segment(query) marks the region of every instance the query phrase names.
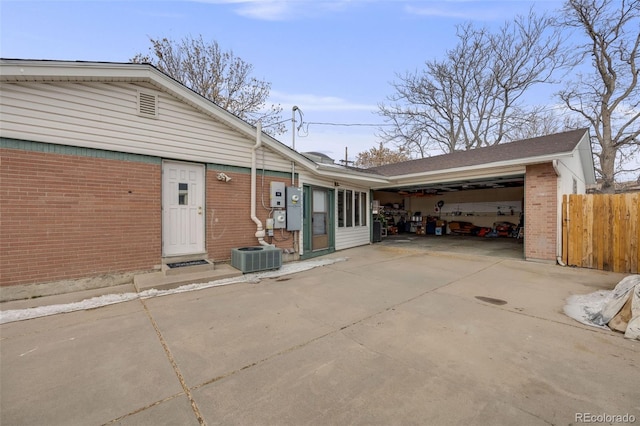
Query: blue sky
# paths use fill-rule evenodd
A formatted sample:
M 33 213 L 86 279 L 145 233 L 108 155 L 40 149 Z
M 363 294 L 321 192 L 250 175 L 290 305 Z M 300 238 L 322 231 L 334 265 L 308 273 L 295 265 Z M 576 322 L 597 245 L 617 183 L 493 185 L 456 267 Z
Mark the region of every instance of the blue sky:
M 359 124 L 355 126 L 311 124 L 296 135 L 296 150 L 301 151 L 321 151 L 338 160 L 344 158 L 348 146 L 350 161 L 357 153 L 378 145 L 377 127 L 361 125 L 383 123 L 376 106 L 394 92 L 389 82 L 396 80 L 396 74 L 421 69 L 425 61 L 444 57 L 445 51 L 455 45 L 455 26 L 468 21 L 496 28 L 519 14 L 525 15 L 533 5 L 537 13 L 557 11 L 562 5 L 562 0 L 529 1 L 525 0 L 498 1 L 308 0 L 111 1 L 54 1 L 0 0 L 0 56 L 8 58 L 128 62 L 136 53 L 147 53 L 149 46 L 149 37 L 179 39 L 185 36 L 203 36 L 205 41 L 214 40 L 254 67 L 253 75 L 272 84 L 270 102 L 282 104 L 284 118 L 290 118 L 293 105 L 300 107 L 306 123 Z M 288 133 L 276 138 L 290 146 L 292 136 Z M 553 102 L 550 96 L 544 95 L 537 103 Z

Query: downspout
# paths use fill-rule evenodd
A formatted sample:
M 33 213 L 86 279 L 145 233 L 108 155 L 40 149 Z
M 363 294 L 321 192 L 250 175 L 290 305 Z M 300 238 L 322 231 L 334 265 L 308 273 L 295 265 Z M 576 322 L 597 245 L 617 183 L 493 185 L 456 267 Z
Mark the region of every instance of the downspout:
M 251 170 L 251 219 L 256 224 L 257 228 L 255 235 L 260 245 L 265 246 L 273 246 L 263 240 L 266 234 L 261 221 L 260 221 L 256 215 L 256 200 L 257 196 L 256 185 L 256 150 L 262 146 L 262 138 L 261 121 L 258 121 L 256 129 L 256 144 L 252 147 Z
M 566 266 L 562 259 L 562 219 L 562 215 L 561 213 L 559 223 L 557 226 L 556 259 L 557 263 L 561 266 Z M 556 197 L 559 208 L 557 209 L 556 214 L 558 217 L 558 212 L 561 211 L 562 202 L 561 198 L 561 175 L 560 171 L 558 167 L 558 160 L 554 159 L 552 163 L 553 168 L 558 178 L 556 191 L 557 191 Z
M 296 131 L 295 124 L 295 113 L 298 109 L 298 107 L 293 105 L 292 110 L 292 150 L 296 151 L 295 150 L 295 135 Z M 295 186 L 295 161 L 292 160 L 291 163 L 291 186 Z

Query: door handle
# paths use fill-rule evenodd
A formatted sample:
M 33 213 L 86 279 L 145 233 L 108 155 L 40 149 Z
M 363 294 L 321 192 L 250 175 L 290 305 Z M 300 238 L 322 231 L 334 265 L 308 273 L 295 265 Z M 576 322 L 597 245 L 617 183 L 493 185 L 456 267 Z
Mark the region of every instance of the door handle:
M 202 215 L 202 206 L 199 206 L 198 209 L 198 214 L 201 215 Z

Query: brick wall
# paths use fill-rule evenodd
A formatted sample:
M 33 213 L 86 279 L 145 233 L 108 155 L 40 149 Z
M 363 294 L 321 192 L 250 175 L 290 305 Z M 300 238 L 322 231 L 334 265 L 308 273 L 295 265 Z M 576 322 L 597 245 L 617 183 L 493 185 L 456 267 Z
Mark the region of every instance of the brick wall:
M 68 279 L 95 277 L 106 274 L 148 270 L 161 263 L 161 165 L 130 161 L 10 149 L 1 149 L 0 170 L 0 286 L 50 282 Z M 210 258 L 216 261 L 229 261 L 232 248 L 258 245 L 255 223 L 250 218 L 250 176 L 248 172 L 224 172 L 233 179 L 228 183 L 216 180 L 217 171 L 209 169 L 206 173 L 206 247 Z M 263 177 L 259 175 L 257 181 L 258 195 L 256 212 L 265 227 L 269 211 L 261 205 L 269 206 L 270 181 L 287 182 L 287 178 Z M 274 243 L 281 248 L 293 248 L 292 232 L 276 230 L 274 238 L 266 237 L 265 241 Z
M 256 236 L 256 225 L 251 219 L 250 210 L 251 196 L 251 177 L 249 173 L 236 173 L 225 171 L 226 174 L 232 178 L 230 182 L 221 182 L 216 179 L 217 171 L 208 169 L 206 180 L 206 197 L 207 201 L 206 222 L 206 241 L 209 257 L 215 261 L 230 261 L 232 248 L 259 245 Z M 256 216 L 262 221 L 263 227 L 266 227 L 266 220 L 269 216 L 269 211 L 262 206 L 269 207 L 270 181 L 289 182 L 286 178 L 280 178 L 265 176 L 264 183 L 259 171 L 257 178 L 257 191 Z M 278 248 L 293 248 L 293 242 L 292 233 L 286 231 L 274 230 L 274 238 L 266 237 L 265 241 L 276 244 Z
M 557 176 L 551 162 L 539 165 L 527 166 L 525 184 L 525 258 L 538 260 L 555 261 L 557 249 L 557 230 L 558 220 L 557 213 L 558 209 L 557 192 Z
M 159 263 L 161 254 L 161 166 L 157 164 L 8 149 L 1 149 L 0 171 L 0 285 L 5 286 L 53 281 L 148 269 Z

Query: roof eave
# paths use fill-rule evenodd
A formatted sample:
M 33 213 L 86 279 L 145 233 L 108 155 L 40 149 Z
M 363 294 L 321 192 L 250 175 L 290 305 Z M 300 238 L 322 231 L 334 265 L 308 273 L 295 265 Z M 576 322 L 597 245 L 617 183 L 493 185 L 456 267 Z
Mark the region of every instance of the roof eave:
M 454 168 L 437 170 L 400 175 L 388 176 L 389 179 L 396 181 L 439 175 L 466 173 L 472 170 L 485 170 L 505 168 L 516 167 L 523 167 L 530 165 L 545 163 L 571 156 L 571 152 L 566 153 L 556 153 L 547 155 L 495 162 L 487 163 L 479 165 L 458 167 Z
M 233 128 L 253 141 L 257 136 L 255 127 L 225 110 L 148 64 L 57 61 L 19 60 L 2 59 L 2 72 L 0 76 L 1 81 L 10 82 L 43 81 L 73 82 L 86 81 L 99 81 L 148 82 L 177 98 Z M 262 143 L 282 155 L 312 171 L 316 169 L 315 163 L 263 132 Z
M 369 173 L 356 170 L 346 169 L 337 169 L 321 164 L 315 163 L 315 169 L 314 171 L 317 175 L 325 177 L 340 178 L 361 182 L 363 184 L 384 184 L 389 182 L 389 178 L 376 174 Z
M 577 151 L 582 165 L 586 185 L 592 185 L 596 183 L 595 168 L 593 158 L 593 153 L 591 144 L 589 131 L 587 130 L 582 138 L 575 148 L 573 152 Z

